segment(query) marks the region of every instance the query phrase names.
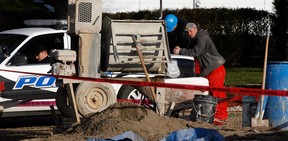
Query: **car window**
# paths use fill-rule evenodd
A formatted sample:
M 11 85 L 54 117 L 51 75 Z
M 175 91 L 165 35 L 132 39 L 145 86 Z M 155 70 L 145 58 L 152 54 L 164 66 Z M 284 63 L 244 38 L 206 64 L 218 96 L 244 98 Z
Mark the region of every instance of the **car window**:
M 25 40 L 28 36 L 24 35 L 12 34 L 0 34 L 0 63 L 12 53 L 17 46 Z
M 178 66 L 180 70 L 180 74 L 181 73 L 179 77 L 177 78 L 193 77 L 195 76 L 194 67 L 194 60 L 183 59 L 175 58 L 173 59 L 177 60 Z
M 19 55 L 26 56 L 27 60 L 27 64 L 36 64 L 40 63 L 36 58 L 36 57 L 39 52 L 40 48 L 44 48 L 43 47 L 47 49 L 48 55 L 50 52 L 50 50 L 55 49 L 64 49 L 63 37 L 64 35 L 63 33 L 59 33 L 57 34 L 53 34 L 41 35 L 33 38 L 29 41 L 17 52 L 15 56 L 19 56 Z M 15 61 L 15 58 L 12 58 L 11 62 Z M 14 64 L 12 63 L 7 63 L 12 65 Z

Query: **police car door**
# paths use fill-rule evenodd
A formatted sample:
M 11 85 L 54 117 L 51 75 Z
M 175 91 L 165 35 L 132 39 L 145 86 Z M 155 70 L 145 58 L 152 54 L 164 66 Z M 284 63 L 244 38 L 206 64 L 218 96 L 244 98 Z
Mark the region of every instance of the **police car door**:
M 39 50 L 38 50 L 40 46 L 46 46 L 48 54 L 52 49 L 64 49 L 64 45 L 63 41 L 64 33 L 58 33 L 56 34 L 50 34 L 37 36 L 33 38 L 24 45 L 13 55 L 5 67 L 6 70 L 11 70 L 11 72 L 3 72 L 3 76 L 6 78 L 5 83 L 5 89 L 2 93 L 1 97 L 5 98 L 14 99 L 48 99 L 55 98 L 57 89 L 58 88 L 54 86 L 55 78 L 44 75 L 46 74 L 50 74 L 51 67 L 49 62 L 41 62 L 37 61 L 36 56 Z

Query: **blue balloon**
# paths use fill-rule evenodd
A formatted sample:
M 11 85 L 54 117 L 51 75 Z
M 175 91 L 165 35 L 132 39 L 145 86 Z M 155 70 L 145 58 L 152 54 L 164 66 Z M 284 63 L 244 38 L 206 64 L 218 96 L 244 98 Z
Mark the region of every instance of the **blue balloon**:
M 172 32 L 175 28 L 177 26 L 178 20 L 177 16 L 176 16 L 173 14 L 168 14 L 164 19 L 166 23 L 167 32 Z

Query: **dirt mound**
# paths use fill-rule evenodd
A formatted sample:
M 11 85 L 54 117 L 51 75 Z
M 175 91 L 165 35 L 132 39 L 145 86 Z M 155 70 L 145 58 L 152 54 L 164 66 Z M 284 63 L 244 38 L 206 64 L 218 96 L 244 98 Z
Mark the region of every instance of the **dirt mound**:
M 211 126 L 210 124 L 200 123 L 196 123 L 194 125 L 187 121 L 182 119 L 176 118 L 172 118 L 164 116 L 160 116 L 153 111 L 143 106 L 140 106 L 132 103 L 126 102 L 118 103 L 112 106 L 108 109 L 100 113 L 93 114 L 88 117 L 71 131 L 69 132 L 75 134 L 81 134 L 85 136 L 95 136 L 99 138 L 110 138 L 114 136 L 118 135 L 130 130 L 137 134 L 146 140 L 157 140 L 163 138 L 171 132 L 176 130 L 183 129 L 190 127 Z

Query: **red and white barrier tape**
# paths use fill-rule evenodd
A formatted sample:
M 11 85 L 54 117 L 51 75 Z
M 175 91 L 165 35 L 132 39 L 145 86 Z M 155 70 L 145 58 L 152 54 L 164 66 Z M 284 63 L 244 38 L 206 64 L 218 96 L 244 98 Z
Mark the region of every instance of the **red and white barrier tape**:
M 268 90 L 252 88 L 231 87 L 221 87 L 201 86 L 197 85 L 181 84 L 170 83 L 154 82 L 134 81 L 130 80 L 118 80 L 114 78 L 111 79 L 107 78 L 99 78 L 79 77 L 73 76 L 53 75 L 36 73 L 26 72 L 17 71 L 7 70 L 0 69 L 0 71 L 12 72 L 17 73 L 21 73 L 33 75 L 41 75 L 52 76 L 56 78 L 79 80 L 97 82 L 101 82 L 117 84 L 122 84 L 136 86 L 149 86 L 166 88 L 170 88 L 183 89 L 190 90 L 211 91 L 217 91 L 229 93 L 234 94 L 238 94 L 252 96 L 266 95 L 275 96 L 288 96 L 288 91 L 286 90 Z

